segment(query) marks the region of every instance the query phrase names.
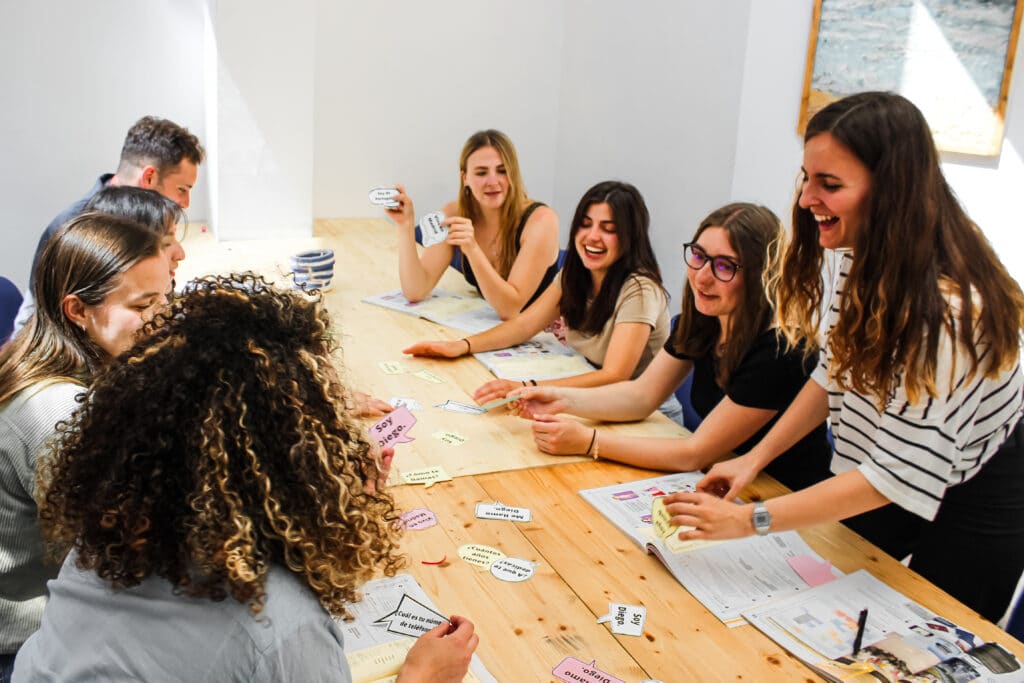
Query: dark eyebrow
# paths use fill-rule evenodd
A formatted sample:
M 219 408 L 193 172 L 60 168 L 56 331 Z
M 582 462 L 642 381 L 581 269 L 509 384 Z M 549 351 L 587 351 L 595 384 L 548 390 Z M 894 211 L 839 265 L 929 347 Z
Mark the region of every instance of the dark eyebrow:
M 842 180 L 838 176 L 828 173 L 817 173 L 813 175 L 817 178 L 825 179 Z M 809 175 L 805 168 L 802 165 L 800 169 L 804 177 Z

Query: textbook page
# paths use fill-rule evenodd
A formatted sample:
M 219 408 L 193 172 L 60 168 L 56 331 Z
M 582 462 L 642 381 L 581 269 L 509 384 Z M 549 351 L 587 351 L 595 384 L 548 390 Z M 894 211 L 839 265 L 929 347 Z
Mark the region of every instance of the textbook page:
M 475 334 L 491 328 L 502 322 L 495 310 L 483 299 L 474 295 L 463 295 L 450 293 L 439 289 L 435 290 L 424 300 L 414 303 L 405 298 L 400 289 L 378 295 L 367 297 L 361 301 L 407 314 L 414 315 L 463 331 Z
M 541 332 L 528 341 L 513 347 L 492 351 L 475 353 L 474 356 L 498 378 L 513 380 L 544 379 L 554 379 L 582 374 L 593 371 L 594 367 L 580 354 L 562 343 L 551 332 Z

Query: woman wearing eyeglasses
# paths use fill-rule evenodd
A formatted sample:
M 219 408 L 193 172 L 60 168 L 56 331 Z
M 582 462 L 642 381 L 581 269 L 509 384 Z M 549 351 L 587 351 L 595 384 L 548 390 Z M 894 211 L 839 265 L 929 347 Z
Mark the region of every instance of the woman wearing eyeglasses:
M 686 471 L 702 468 L 735 452 L 744 453 L 764 435 L 801 389 L 814 364 L 805 361 L 801 347 L 788 351 L 772 327 L 773 311 L 762 283 L 765 275 L 774 275 L 779 268 L 775 245 L 783 233 L 778 218 L 767 208 L 745 203 L 733 203 L 716 210 L 702 221 L 693 239 L 683 250 L 688 273 L 677 329 L 641 376 L 633 380 L 590 389 L 543 387 L 519 389 L 520 413 L 533 417 L 534 438 L 541 451 L 553 454 L 589 454 L 655 470 Z M 556 415 L 566 413 L 604 421 L 631 421 L 645 418 L 678 387 L 690 372 L 694 372 L 691 396 L 694 409 L 705 419 L 689 438 L 631 437 L 602 432 Z M 830 451 L 823 422 L 765 470 L 793 489 L 827 478 Z

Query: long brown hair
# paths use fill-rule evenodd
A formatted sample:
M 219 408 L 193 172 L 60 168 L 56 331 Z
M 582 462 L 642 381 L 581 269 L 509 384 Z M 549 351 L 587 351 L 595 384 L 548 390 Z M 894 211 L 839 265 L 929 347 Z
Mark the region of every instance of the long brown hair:
M 516 150 L 511 141 L 503 132 L 492 129 L 475 132 L 465 143 L 459 158 L 459 189 L 457 201 L 457 214 L 476 222 L 481 218 L 482 214 L 479 204 L 464 180 L 464 175 L 468 172 L 467 165 L 468 157 L 480 148 L 491 147 L 496 150 L 505 169 L 509 187 L 507 196 L 501 209 L 498 262 L 495 266 L 502 278 L 507 278 L 518 253 L 516 238 L 516 230 L 530 201 L 521 176 Z
M 332 615 L 344 614 L 344 602 L 356 600 L 356 588 L 379 568 L 392 576 L 403 561 L 397 553 L 398 515 L 390 495 L 371 486 L 382 475 L 378 458 L 361 425 L 344 408 L 347 393 L 329 356 L 338 349 L 325 308 L 301 294 L 274 289 L 257 276 L 243 274 L 200 279 L 144 327 L 137 344 L 97 376 L 70 425 L 60 429 L 60 439 L 46 473 L 50 482 L 39 514 L 45 537 L 59 551 L 74 546 L 79 567 L 93 571 L 116 588 L 134 587 L 150 576 L 161 576 L 188 595 L 218 599 L 229 594 L 258 614 L 264 604 L 266 575 L 274 564 L 298 574 Z
M 1024 321 L 1024 296 L 977 225 L 969 219 L 944 178 L 928 124 L 916 106 L 900 95 L 869 91 L 836 101 L 818 112 L 808 124 L 804 142 L 826 132 L 858 158 L 871 173 L 872 186 L 864 221 L 857 233 L 852 262 L 840 299 L 838 316 L 827 342 L 833 358 L 829 373 L 842 388 L 873 396 L 882 408 L 902 377 L 910 403 L 937 394 L 936 375 L 939 342 L 943 328 L 970 356 L 970 376 L 980 369 L 981 357 L 974 338 L 980 324 L 987 346 L 984 376 L 993 377 L 1019 361 L 1019 333 Z M 791 343 L 804 338 L 812 347 L 821 317 L 823 248 L 819 244 L 819 229 L 810 211 L 799 206 L 799 200 L 793 206 L 793 238 L 785 254 L 778 292 L 779 322 Z M 950 295 L 957 301 L 958 313 L 947 302 Z
M 84 376 L 93 373 L 106 359 L 106 353 L 90 339 L 86 332 L 71 322 L 63 313 L 63 302 L 68 295 L 75 294 L 85 305 L 98 306 L 120 283 L 122 274 L 140 261 L 158 254 L 160 243 L 159 236 L 134 221 L 98 212 L 87 212 L 69 221 L 46 245 L 35 270 L 33 293 L 35 312 L 24 327 L 0 352 L 0 404 L 31 384 L 50 379 L 81 382 Z
M 742 294 L 736 309 L 731 316 L 731 326 L 717 364 L 716 381 L 723 389 L 757 337 L 771 326 L 774 313 L 772 303 L 772 283 L 779 267 L 779 257 L 784 230 L 777 216 L 765 207 L 747 203 L 731 203 L 712 212 L 701 222 L 691 241 L 696 241 L 706 229 L 715 227 L 724 229 L 742 267 L 737 276 L 742 278 Z M 716 316 L 707 316 L 697 311 L 693 292 L 686 279 L 684 284 L 681 313 L 671 342 L 676 353 L 695 358 L 713 355 L 722 332 L 720 322 Z

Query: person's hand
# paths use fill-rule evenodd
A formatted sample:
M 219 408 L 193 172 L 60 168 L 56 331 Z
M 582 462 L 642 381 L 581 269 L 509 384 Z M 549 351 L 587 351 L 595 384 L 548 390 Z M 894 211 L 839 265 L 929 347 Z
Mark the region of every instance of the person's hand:
M 352 397 L 354 405 L 353 410 L 354 415 L 358 417 L 377 417 L 382 416 L 392 411 L 393 407 L 386 402 L 362 392 L 354 391 Z
M 514 413 L 528 419 L 535 419 L 540 415 L 553 415 L 564 412 L 570 412 L 568 403 L 563 397 L 562 393 L 558 387 L 538 386 L 521 387 L 509 393 L 518 399 L 510 405 Z
M 435 341 L 419 342 L 403 350 L 403 353 L 415 356 L 419 356 L 449 358 L 456 358 L 464 355 L 467 351 L 467 343 L 463 340 L 457 340 L 455 341 Z
M 466 674 L 473 654 L 479 642 L 479 636 L 474 633 L 474 625 L 467 619 L 457 616 L 451 616 L 451 624 L 443 623 L 422 635 L 409 651 L 395 683 L 461 683 Z
M 532 424 L 532 431 L 536 445 L 542 452 L 555 455 L 576 455 L 585 454 L 589 447 L 595 430 L 585 426 L 573 420 L 547 415 L 537 415 Z
M 716 463 L 698 483 L 696 487 L 698 491 L 708 493 L 727 500 L 732 500 L 755 479 L 760 470 L 749 453 Z
M 380 453 L 380 464 L 377 468 L 376 474 L 374 478 L 367 478 L 365 486 L 367 492 L 373 494 L 384 490 L 388 479 L 394 456 L 394 451 L 392 447 L 384 447 Z
M 449 230 L 446 243 L 454 247 L 459 247 L 467 256 L 471 253 L 480 249 L 475 237 L 475 230 L 472 221 L 467 218 L 459 216 L 453 216 L 445 219 L 440 225 L 447 226 Z
M 482 405 L 497 399 L 505 398 L 510 392 L 523 386 L 520 382 L 503 379 L 494 379 L 482 385 L 474 392 L 473 397 L 477 404 Z
M 678 532 L 679 540 L 719 540 L 746 537 L 754 533 L 752 518 L 752 505 L 746 504 L 740 505 L 707 493 L 680 493 L 672 494 L 663 498 L 667 512 L 671 515 L 670 521 L 673 525 L 693 527 L 691 530 Z
M 385 207 L 385 212 L 397 226 L 406 229 L 415 229 L 415 217 L 413 203 L 410 197 L 405 194 L 405 187 L 401 184 L 396 184 L 395 186 L 399 193 L 394 199 L 399 203 L 399 207 L 389 208 Z

